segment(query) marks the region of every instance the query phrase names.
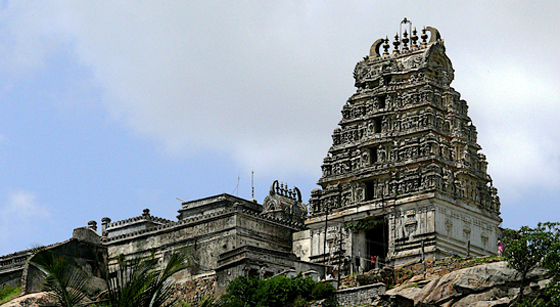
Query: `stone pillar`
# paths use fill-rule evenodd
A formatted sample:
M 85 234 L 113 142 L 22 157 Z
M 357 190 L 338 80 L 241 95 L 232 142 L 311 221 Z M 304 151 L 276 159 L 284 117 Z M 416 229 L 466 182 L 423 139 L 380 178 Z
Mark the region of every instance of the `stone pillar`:
M 102 218 L 101 223 L 102 221 L 102 235 L 106 235 L 106 230 L 108 225 L 111 221 L 111 219 L 107 217 L 103 217 L 105 218 Z

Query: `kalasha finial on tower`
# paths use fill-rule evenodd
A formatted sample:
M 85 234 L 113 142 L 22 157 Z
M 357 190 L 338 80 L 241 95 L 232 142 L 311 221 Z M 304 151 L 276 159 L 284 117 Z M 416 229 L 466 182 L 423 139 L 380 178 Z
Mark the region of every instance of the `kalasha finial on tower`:
M 385 37 L 387 38 L 385 38 L 383 46 L 384 50 L 383 56 L 388 56 L 389 54 L 388 49 L 389 51 L 390 46 L 388 36 Z
M 408 42 L 411 40 L 409 40 L 407 31 L 405 28 L 405 32 L 404 30 L 402 41 L 403 45 L 403 51 L 409 51 Z
M 411 33 L 412 29 L 411 30 L 412 22 L 405 17 L 401 22 L 399 28 L 399 35 L 402 39 L 403 47 L 403 51 L 408 51 L 408 42 L 410 41 L 408 37 L 408 34 Z M 402 31 L 403 25 L 405 25 L 404 34 Z M 408 23 L 408 33 L 406 27 L 406 26 Z
M 399 52 L 399 46 L 400 44 L 399 35 L 397 32 L 396 35 L 395 35 L 393 43 L 394 47 L 393 53 L 398 54 Z
M 412 22 L 405 17 L 400 23 L 399 30 L 394 37 L 394 41 L 392 42 L 393 50 L 392 54 L 396 56 L 402 53 L 407 53 L 411 51 L 415 51 L 421 48 L 426 48 L 428 45 L 441 40 L 441 36 L 438 30 L 432 27 L 423 27 L 422 32 L 419 38 L 417 28 L 412 26 Z M 385 39 L 377 39 L 370 49 L 370 57 L 375 58 L 391 56 L 389 51 L 390 47 L 388 36 Z M 383 52 L 381 55 L 381 47 L 383 47 Z M 422 41 L 418 42 L 421 37 Z M 408 30 L 406 27 L 408 24 Z M 403 24 L 404 26 L 404 32 L 403 29 Z
M 427 32 L 427 30 L 425 26 L 422 30 L 422 36 L 421 34 L 422 41 L 421 45 L 422 47 L 426 47 L 427 45 L 427 40 L 428 36 L 426 32 Z
M 418 40 L 417 31 L 415 27 L 412 33 L 411 39 L 412 41 L 411 45 L 411 49 L 414 50 L 418 48 L 417 42 Z

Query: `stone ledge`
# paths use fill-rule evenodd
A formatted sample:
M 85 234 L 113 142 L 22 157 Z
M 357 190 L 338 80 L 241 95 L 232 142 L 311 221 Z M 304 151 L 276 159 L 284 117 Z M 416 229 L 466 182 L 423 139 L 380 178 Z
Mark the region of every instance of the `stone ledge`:
M 376 283 L 374 284 L 351 288 L 337 291 L 336 295 L 337 299 L 338 306 L 354 306 L 364 304 L 370 304 L 382 294 L 386 292 L 386 285 L 383 283 Z

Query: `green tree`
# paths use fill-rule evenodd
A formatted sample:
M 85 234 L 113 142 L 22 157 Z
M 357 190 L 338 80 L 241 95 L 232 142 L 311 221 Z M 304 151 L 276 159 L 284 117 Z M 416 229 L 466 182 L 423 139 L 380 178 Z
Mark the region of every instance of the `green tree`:
M 547 235 L 547 240 L 548 252 L 545 256 L 542 261 L 542 266 L 549 271 L 555 281 L 560 281 L 560 223 L 554 222 L 546 222 L 539 225 Z
M 549 234 L 549 242 L 550 248 L 548 253 L 544 258 L 541 264 L 549 273 L 553 279 L 551 283 L 546 286 L 544 293 L 546 299 L 542 305 L 543 307 L 555 307 L 560 306 L 560 223 L 553 223 L 549 222 L 541 225 Z
M 507 229 L 504 232 L 504 242 L 506 247 L 504 256 L 510 267 L 518 271 L 521 276 L 521 284 L 520 291 L 517 302 L 519 306 L 526 304 L 532 305 L 532 302 L 524 302 L 524 288 L 527 282 L 527 274 L 539 265 L 541 265 L 553 275 L 555 282 L 551 283 L 549 291 L 545 291 L 545 295 L 553 299 L 560 299 L 555 297 L 556 294 L 554 284 L 558 281 L 560 253 L 560 240 L 559 223 L 552 223 L 539 223 L 536 228 L 525 226 L 521 227 L 518 231 Z M 558 305 L 549 305 L 553 307 Z

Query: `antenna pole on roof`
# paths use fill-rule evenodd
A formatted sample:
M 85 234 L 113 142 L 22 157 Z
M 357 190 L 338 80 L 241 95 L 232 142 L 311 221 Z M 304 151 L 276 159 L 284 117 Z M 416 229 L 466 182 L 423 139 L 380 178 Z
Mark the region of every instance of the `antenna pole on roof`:
M 251 182 L 252 195 L 252 199 L 254 199 L 254 171 L 252 171 Z
M 240 179 L 240 175 L 238 175 L 237 182 L 237 184 L 233 191 L 231 192 L 232 196 L 235 192 L 235 196 L 238 196 L 239 188 Z

